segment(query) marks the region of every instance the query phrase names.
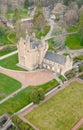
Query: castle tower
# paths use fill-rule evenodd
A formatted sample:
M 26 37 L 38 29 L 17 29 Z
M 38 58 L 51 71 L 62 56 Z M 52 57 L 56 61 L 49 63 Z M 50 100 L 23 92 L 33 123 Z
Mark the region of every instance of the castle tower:
M 44 42 L 46 41 L 44 39 L 40 40 L 35 39 L 34 37 L 29 37 L 27 34 L 25 39 L 21 38 L 20 39 L 18 46 L 18 54 L 19 64 L 20 66 L 29 70 L 33 70 L 40 66 L 42 66 L 43 59 L 48 49 L 48 44 Z

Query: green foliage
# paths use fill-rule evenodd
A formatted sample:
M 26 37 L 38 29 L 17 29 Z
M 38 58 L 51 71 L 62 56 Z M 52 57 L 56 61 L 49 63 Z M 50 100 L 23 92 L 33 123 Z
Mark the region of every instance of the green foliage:
M 20 129 L 18 130 L 34 130 L 29 124 L 24 122 L 17 116 L 13 116 L 12 119 L 12 120 L 15 125 L 17 129 L 16 128 L 16 130 Z
M 71 55 L 69 53 L 65 53 L 62 55 L 66 56 Z
M 15 9 L 13 15 L 13 23 L 15 24 L 20 18 L 20 11 L 17 9 Z
M 50 26 L 48 25 L 49 26 L 45 26 L 44 30 L 42 32 L 38 30 L 36 30 L 34 31 L 36 35 L 37 38 L 40 39 L 42 38 L 40 37 L 43 37 L 47 35 L 47 34 L 50 30 Z
M 78 5 L 79 5 L 79 7 L 83 4 L 83 0 L 76 0 Z
M 27 9 L 28 9 L 29 5 L 29 0 L 25 0 L 24 3 L 24 8 Z
M 38 97 L 40 101 L 43 100 L 44 100 L 45 94 L 43 89 L 41 88 L 39 88 L 38 91 Z
M 79 67 L 79 72 L 83 72 L 83 64 L 80 64 Z
M 38 92 L 36 88 L 35 90 L 33 90 L 30 97 L 32 102 L 35 104 L 39 104 L 40 100 L 39 101 Z
M 35 104 L 39 104 L 40 101 L 44 99 L 44 90 L 41 88 L 37 88 L 39 89 L 34 89 L 31 94 L 31 96 L 30 96 L 33 103 Z
M 65 76 L 64 78 L 61 74 L 59 77 L 59 78 L 62 82 L 66 81 Z
M 83 74 L 78 77 L 83 80 Z
M 7 37 L 9 30 L 7 28 L 1 27 L 0 28 L 0 43 L 1 45 L 5 45 L 10 43 Z
M 63 0 L 63 2 L 65 5 L 69 5 L 70 2 L 72 2 L 72 0 Z
M 46 26 L 46 21 L 43 13 L 43 9 L 41 5 L 42 4 L 38 4 L 38 6 L 36 8 L 33 20 L 34 29 L 35 28 L 42 32 L 43 31 L 45 26 Z
M 73 58 L 74 62 L 76 62 L 82 60 L 83 60 L 83 55 L 81 55 L 79 56 L 77 58 L 77 56 Z
M 79 28 L 78 26 L 79 30 L 80 40 L 80 45 L 83 46 L 83 8 L 80 13 L 79 24 Z
M 70 79 L 74 77 L 75 77 L 76 73 L 74 70 L 71 70 L 65 73 L 65 74 L 68 79 Z

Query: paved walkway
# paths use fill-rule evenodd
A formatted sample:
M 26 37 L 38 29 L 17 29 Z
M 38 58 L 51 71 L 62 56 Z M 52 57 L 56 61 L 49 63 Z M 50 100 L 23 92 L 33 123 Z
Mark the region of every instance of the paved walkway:
M 25 86 L 22 86 L 22 87 L 11 94 L 5 98 L 0 101 L 0 104 L 4 103 L 4 102 L 12 97 L 13 97 L 25 88 Z
M 71 130 L 78 130 L 83 124 L 83 119 L 82 117 L 79 121 Z

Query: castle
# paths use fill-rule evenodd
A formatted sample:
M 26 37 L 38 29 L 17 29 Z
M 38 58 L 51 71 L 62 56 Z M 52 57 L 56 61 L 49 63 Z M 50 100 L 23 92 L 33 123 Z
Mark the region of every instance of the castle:
M 71 57 L 69 55 L 67 56 L 56 54 L 50 51 L 48 51 L 48 42 L 47 44 L 44 38 L 43 38 L 40 40 L 38 40 L 35 38 L 34 37 L 32 38 L 27 35 L 25 39 L 21 38 L 20 39 L 19 43 L 18 44 L 18 56 L 19 62 L 18 64 L 22 67 L 26 69 L 31 71 L 36 69 L 37 68 L 43 68 L 51 70 L 54 72 L 58 73 L 59 74 L 63 74 L 67 71 L 71 69 L 72 69 L 73 62 L 72 61 Z

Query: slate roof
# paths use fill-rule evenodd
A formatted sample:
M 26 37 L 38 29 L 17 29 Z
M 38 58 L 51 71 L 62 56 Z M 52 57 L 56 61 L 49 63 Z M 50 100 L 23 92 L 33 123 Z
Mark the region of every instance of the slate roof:
M 39 46 L 40 44 L 41 46 L 41 41 L 38 41 L 33 38 L 30 38 L 30 43 L 31 49 L 35 49 L 34 48 Z
M 65 56 L 53 53 L 54 52 L 47 51 L 47 52 L 44 58 L 59 64 L 63 65 L 66 61 L 66 57 Z

